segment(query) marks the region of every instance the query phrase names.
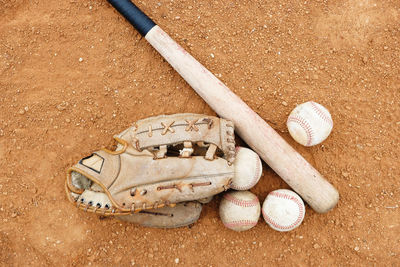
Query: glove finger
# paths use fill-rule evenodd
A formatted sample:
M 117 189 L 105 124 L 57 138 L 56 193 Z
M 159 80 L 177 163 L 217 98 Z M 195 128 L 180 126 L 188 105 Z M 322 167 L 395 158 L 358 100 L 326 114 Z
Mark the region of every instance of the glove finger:
M 121 216 L 115 216 L 119 220 L 138 224 L 146 227 L 159 228 L 176 228 L 186 226 L 195 223 L 199 218 L 202 210 L 202 206 L 199 202 L 195 201 L 188 202 L 179 203 L 174 207 L 166 207 L 155 209 L 146 210 L 133 214 Z

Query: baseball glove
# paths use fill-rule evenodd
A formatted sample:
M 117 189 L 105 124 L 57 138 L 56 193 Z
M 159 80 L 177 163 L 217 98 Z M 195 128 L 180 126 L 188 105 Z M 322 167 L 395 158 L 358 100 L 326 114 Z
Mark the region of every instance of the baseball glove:
M 114 137 L 117 144 L 114 150 L 103 149 L 83 158 L 67 171 L 66 189 L 69 200 L 82 210 L 106 216 L 115 216 L 120 219 L 154 227 L 177 227 L 190 224 L 197 220 L 201 211 L 201 203 L 211 200 L 212 196 L 229 189 L 234 177 L 246 173 L 245 167 L 248 162 L 235 162 L 236 154 L 233 123 L 227 120 L 211 116 L 195 114 L 177 114 L 152 117 L 138 121 L 129 128 Z M 172 208 L 178 203 L 177 208 Z

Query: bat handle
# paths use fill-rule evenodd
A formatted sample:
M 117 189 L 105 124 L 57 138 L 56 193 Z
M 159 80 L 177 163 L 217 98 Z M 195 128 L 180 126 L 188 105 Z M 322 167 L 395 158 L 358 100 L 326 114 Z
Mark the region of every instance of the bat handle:
M 145 36 L 156 24 L 145 14 L 134 4 L 129 0 L 107 0 L 113 7 L 129 21 L 142 36 Z

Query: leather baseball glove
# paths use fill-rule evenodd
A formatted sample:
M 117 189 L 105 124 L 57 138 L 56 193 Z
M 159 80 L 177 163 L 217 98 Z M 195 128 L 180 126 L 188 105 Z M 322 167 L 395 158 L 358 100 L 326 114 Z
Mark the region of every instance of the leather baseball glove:
M 82 159 L 67 171 L 66 188 L 68 199 L 82 210 L 106 216 L 114 216 L 127 221 L 136 222 L 143 225 L 157 227 L 178 227 L 192 223 L 198 219 L 201 211 L 201 203 L 197 200 L 211 199 L 212 196 L 228 189 L 235 175 L 235 158 L 236 154 L 233 123 L 227 120 L 211 116 L 195 114 L 177 114 L 152 117 L 138 121 L 129 128 L 114 137 L 117 143 L 116 150 L 102 149 Z

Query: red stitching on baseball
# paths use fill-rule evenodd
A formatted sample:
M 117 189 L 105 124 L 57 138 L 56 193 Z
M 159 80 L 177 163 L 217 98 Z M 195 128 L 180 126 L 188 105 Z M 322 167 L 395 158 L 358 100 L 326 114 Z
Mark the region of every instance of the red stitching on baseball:
M 331 126 L 333 126 L 333 122 L 331 118 L 325 114 L 325 112 L 318 107 L 317 103 L 314 102 L 312 101 L 310 102 L 312 107 L 317 114 L 321 118 L 327 123 Z
M 222 197 L 234 204 L 239 206 L 246 207 L 250 207 L 255 206 L 259 204 L 259 201 L 257 197 L 256 197 L 253 199 L 248 201 L 246 200 L 241 200 L 234 197 L 230 194 L 226 194 Z
M 275 227 L 275 228 L 283 230 L 288 230 L 292 228 L 300 223 L 304 216 L 304 209 L 302 203 L 295 197 L 287 194 L 276 192 L 271 192 L 270 195 L 275 196 L 279 198 L 282 198 L 294 201 L 298 206 L 299 210 L 299 215 L 295 222 L 287 226 L 284 226 L 279 224 L 266 214 L 265 213 L 263 209 L 262 211 L 263 216 L 267 222 Z
M 242 186 L 238 186 L 234 184 L 233 184 L 232 188 L 238 190 L 247 190 L 256 184 L 257 178 L 257 176 L 260 176 L 259 172 L 260 172 L 261 161 L 258 155 L 256 154 L 254 154 L 256 158 L 257 164 L 256 162 L 256 166 L 255 173 L 253 179 L 250 180 L 246 185 Z M 236 149 L 237 153 L 241 148 L 242 147 L 237 147 Z
M 240 220 L 236 221 L 228 222 L 224 223 L 226 222 L 223 223 L 226 227 L 231 228 L 239 226 L 254 226 L 256 225 L 258 221 L 243 220 Z
M 305 131 L 307 135 L 307 146 L 311 145 L 312 139 L 314 134 L 313 133 L 312 128 L 307 121 L 300 117 L 294 116 L 288 118 L 288 122 L 294 122 L 299 124 Z

